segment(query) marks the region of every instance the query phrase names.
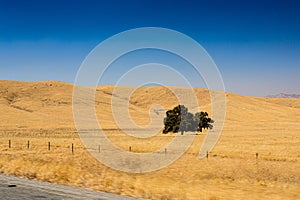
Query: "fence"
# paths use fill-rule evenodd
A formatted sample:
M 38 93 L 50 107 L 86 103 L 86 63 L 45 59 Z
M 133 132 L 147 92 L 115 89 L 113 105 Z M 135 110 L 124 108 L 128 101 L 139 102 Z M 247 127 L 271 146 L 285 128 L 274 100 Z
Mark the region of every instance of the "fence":
M 39 147 L 50 152 L 55 150 L 56 149 L 60 149 L 64 148 L 65 149 L 69 149 L 70 153 L 74 154 L 76 149 L 86 149 L 85 147 L 79 146 L 75 148 L 75 144 L 73 143 L 69 143 L 69 145 L 67 145 L 67 147 L 60 145 L 53 145 L 53 142 L 50 141 L 46 142 L 42 142 L 45 144 L 41 144 L 41 142 L 39 142 L 39 144 L 31 142 L 32 141 L 28 140 L 23 144 L 19 142 L 17 143 L 19 144 L 14 145 L 13 140 L 9 139 L 7 142 L 7 145 L 8 149 L 14 149 L 15 145 L 19 147 L 19 149 L 23 147 L 26 149 L 30 150 L 32 146 Z M 161 153 L 167 154 L 171 153 L 177 153 L 175 152 L 171 152 L 166 148 L 164 148 L 164 149 Z M 129 145 L 131 146 L 128 146 L 128 151 L 130 152 L 134 152 L 133 150 L 133 146 Z M 99 144 L 98 146 L 98 151 L 100 154 L 102 150 L 103 152 L 103 146 L 102 148 Z M 259 154 L 257 151 L 253 157 L 255 156 L 256 160 L 258 160 L 259 156 Z M 208 152 L 206 152 L 206 159 L 209 159 L 210 155 L 210 153 Z M 212 157 L 215 157 L 216 155 L 217 154 L 213 154 Z M 97 151 L 97 149 L 92 149 L 95 151 Z M 44 145 L 44 149 L 43 147 Z

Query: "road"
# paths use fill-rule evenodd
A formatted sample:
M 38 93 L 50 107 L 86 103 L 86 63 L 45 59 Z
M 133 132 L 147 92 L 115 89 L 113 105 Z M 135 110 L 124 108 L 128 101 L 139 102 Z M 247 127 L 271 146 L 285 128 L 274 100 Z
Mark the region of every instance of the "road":
M 43 182 L 32 180 L 25 179 L 17 177 L 4 175 L 0 174 L 0 199 L 3 200 L 42 200 L 40 199 L 47 200 L 49 199 L 54 200 L 63 200 L 61 199 L 68 200 L 90 199 L 101 200 L 136 200 L 135 198 L 127 197 L 108 193 L 76 188 Z

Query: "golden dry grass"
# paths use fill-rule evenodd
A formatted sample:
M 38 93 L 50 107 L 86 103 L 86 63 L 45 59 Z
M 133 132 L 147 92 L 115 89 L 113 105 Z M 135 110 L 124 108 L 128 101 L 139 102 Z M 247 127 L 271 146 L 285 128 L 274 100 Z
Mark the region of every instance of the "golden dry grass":
M 121 172 L 108 168 L 94 159 L 82 145 L 74 127 L 72 112 L 72 85 L 53 81 L 34 83 L 29 83 L 10 81 L 0 81 L 0 107 L 1 111 L 0 120 L 0 172 L 44 181 L 109 192 L 148 199 L 268 199 L 300 199 L 300 99 L 275 99 L 248 97 L 227 93 L 227 114 L 224 129 L 218 143 L 210 154 L 209 159 L 198 159 L 197 155 L 206 133 L 197 135 L 191 147 L 181 158 L 168 167 L 158 171 L 142 174 L 133 174 Z M 126 150 L 132 145 L 132 151 L 139 152 L 147 152 L 156 150 L 172 139 L 173 134 L 159 134 L 150 139 L 139 139 L 126 136 L 122 131 L 118 130 L 111 113 L 110 103 L 113 86 L 97 87 L 96 104 L 97 115 L 101 122 L 101 126 L 106 129 L 105 133 L 118 146 Z M 148 111 L 152 104 L 161 104 L 168 110 L 178 103 L 175 97 L 165 87 L 151 87 L 136 89 L 130 98 L 130 113 L 134 121 L 139 125 L 146 125 L 150 120 Z M 210 104 L 209 91 L 202 89 L 196 89 L 199 102 L 203 109 L 210 111 Z M 71 151 L 71 143 L 75 144 L 74 155 Z M 11 148 L 8 148 L 8 140 L 11 140 Z M 50 152 L 47 146 L 50 140 L 51 144 Z M 27 150 L 27 141 L 30 141 L 30 146 Z M 185 88 L 176 88 L 184 92 Z

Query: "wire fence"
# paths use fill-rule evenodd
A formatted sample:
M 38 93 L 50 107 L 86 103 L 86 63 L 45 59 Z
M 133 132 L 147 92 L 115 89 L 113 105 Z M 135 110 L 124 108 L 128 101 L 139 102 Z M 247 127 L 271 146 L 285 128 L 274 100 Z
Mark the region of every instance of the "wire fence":
M 54 153 L 65 153 L 76 154 L 77 152 L 88 151 L 86 150 L 100 153 L 106 151 L 110 151 L 113 155 L 113 151 L 109 148 L 99 145 L 92 148 L 87 148 L 83 146 L 80 142 L 73 139 L 70 141 L 62 140 L 64 141 L 58 141 L 57 139 L 54 141 L 43 139 L 32 140 L 28 139 L 5 139 L 1 138 L 0 141 L 0 151 L 6 151 L 21 152 L 27 151 L 31 152 Z M 221 152 L 216 153 L 214 152 L 206 152 L 206 159 L 217 156 L 225 158 L 229 158 L 230 157 Z M 163 148 L 158 151 L 154 152 L 161 154 L 176 154 L 178 153 L 175 149 L 171 150 L 167 148 Z M 141 153 L 146 153 L 137 150 L 134 145 L 128 145 L 128 149 L 124 149 L 125 151 Z M 248 155 L 257 160 L 261 157 L 258 152 Z M 185 152 L 185 154 L 190 154 L 197 155 L 197 152 Z M 248 156 L 245 153 L 244 156 Z

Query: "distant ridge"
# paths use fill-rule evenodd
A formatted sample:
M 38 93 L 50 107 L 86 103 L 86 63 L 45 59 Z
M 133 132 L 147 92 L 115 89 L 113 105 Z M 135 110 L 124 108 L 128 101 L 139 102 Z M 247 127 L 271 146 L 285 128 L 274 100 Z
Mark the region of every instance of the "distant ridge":
M 279 93 L 279 94 L 273 95 L 269 95 L 266 97 L 273 98 L 300 98 L 300 94 L 292 94 Z

